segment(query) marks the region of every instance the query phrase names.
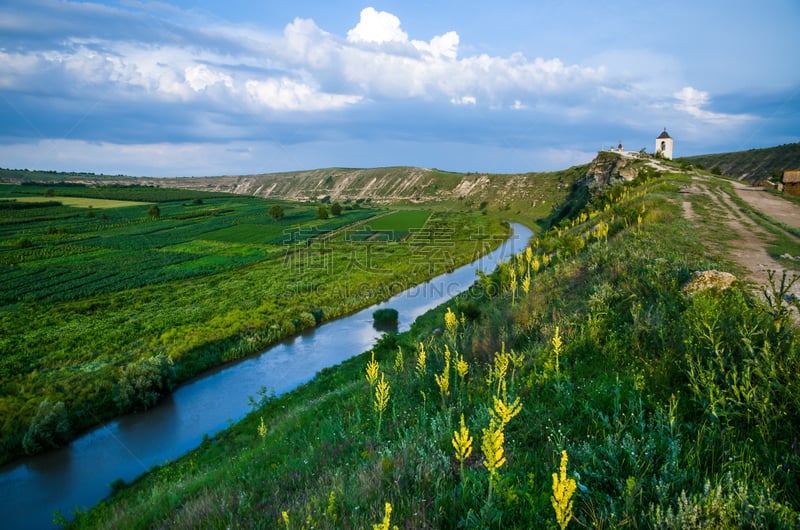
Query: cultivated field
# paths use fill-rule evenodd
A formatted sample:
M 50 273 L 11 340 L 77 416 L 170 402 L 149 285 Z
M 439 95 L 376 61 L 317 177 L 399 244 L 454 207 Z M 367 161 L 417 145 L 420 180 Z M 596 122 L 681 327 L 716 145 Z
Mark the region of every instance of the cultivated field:
M 427 222 L 426 229 L 438 236 L 433 244 L 426 238 L 356 243 L 321 236 L 389 212 L 345 203 L 340 215 L 320 215 L 320 206 L 230 195 L 143 187 L 111 187 L 0 185 L 0 431 L 3 460 L 25 449 L 31 452 L 64 442 L 85 427 L 125 411 L 149 407 L 176 384 L 209 367 L 259 351 L 275 341 L 389 296 L 386 286 L 407 286 L 468 261 L 497 242 L 507 228 L 478 214 L 425 211 L 407 211 L 392 215 L 380 225 L 405 234 Z M 36 423 L 53 407 L 67 422 Z M 280 206 L 282 216 L 269 215 L 273 206 Z

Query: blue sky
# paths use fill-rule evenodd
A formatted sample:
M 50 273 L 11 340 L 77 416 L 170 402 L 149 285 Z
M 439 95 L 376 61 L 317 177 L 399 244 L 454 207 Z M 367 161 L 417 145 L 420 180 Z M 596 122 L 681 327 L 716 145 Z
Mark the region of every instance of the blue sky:
M 0 7 L 0 167 L 154 176 L 242 174 L 316 168 L 409 165 L 450 170 L 509 173 L 560 169 L 589 161 L 599 150 L 621 142 L 629 150 L 654 150 L 655 138 L 665 126 L 675 140 L 675 156 L 741 150 L 800 141 L 800 59 L 796 38 L 800 7 L 796 0 L 720 0 L 663 2 L 558 0 L 473 2 L 469 1 L 296 1 L 107 1 L 5 0 Z

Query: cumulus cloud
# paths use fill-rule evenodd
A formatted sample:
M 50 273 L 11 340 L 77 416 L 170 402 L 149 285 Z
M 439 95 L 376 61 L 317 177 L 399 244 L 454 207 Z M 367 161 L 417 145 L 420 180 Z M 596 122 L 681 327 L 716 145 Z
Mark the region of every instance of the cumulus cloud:
M 361 11 L 359 23 L 347 33 L 347 40 L 351 42 L 386 43 L 387 42 L 399 42 L 404 43 L 408 41 L 408 36 L 400 27 L 400 22 L 399 18 L 390 13 L 382 11 L 378 11 L 371 7 L 367 7 Z
M 710 102 L 710 97 L 709 93 L 690 86 L 686 86 L 672 95 L 677 101 L 674 106 L 677 110 L 684 112 L 698 120 L 724 126 L 734 126 L 753 119 L 753 116 L 745 114 L 727 114 L 714 112 L 704 109 Z

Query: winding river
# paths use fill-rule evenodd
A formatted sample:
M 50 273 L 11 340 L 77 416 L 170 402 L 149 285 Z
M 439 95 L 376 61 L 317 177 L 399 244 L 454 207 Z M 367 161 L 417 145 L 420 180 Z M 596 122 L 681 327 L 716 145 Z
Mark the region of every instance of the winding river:
M 532 235 L 531 229 L 519 224 L 512 224 L 513 235 L 492 252 L 467 265 L 400 293 L 390 299 L 343 318 L 326 323 L 308 332 L 273 346 L 259 355 L 211 371 L 179 388 L 155 407 L 145 412 L 124 416 L 94 429 L 61 449 L 15 461 L 0 469 L 0 525 L 6 529 L 53 528 L 53 515 L 57 510 L 69 518 L 77 508 L 86 510 L 110 493 L 109 483 L 117 479 L 131 481 L 154 466 L 176 459 L 200 444 L 205 435 L 213 435 L 244 416 L 251 410 L 250 401 L 264 387 L 278 394 L 284 393 L 311 379 L 319 371 L 370 349 L 382 333 L 372 326 L 372 313 L 379 307 L 396 308 L 400 313 L 399 331 L 406 331 L 417 317 L 467 289 L 475 282 L 477 270 L 492 271 L 499 261 L 523 250 Z

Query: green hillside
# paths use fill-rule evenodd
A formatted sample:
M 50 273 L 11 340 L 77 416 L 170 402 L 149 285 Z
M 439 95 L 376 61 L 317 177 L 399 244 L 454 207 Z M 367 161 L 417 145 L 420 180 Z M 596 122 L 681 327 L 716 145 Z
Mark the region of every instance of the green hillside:
M 794 143 L 774 147 L 726 153 L 702 155 L 682 158 L 678 161 L 685 161 L 697 166 L 701 166 L 708 170 L 718 169 L 713 172 L 731 176 L 752 183 L 770 180 L 776 182 L 784 170 L 791 169 L 800 169 L 800 143 Z
M 691 175 L 649 172 L 630 182 L 586 194 L 573 190 L 584 206 L 563 205 L 551 219 L 559 222 L 540 234 L 524 252 L 478 280 L 474 289 L 421 317 L 407 334 L 387 335 L 370 351 L 321 373 L 313 381 L 285 395 L 263 400 L 246 418 L 177 461 L 154 470 L 131 485 L 118 484 L 114 496 L 76 519 L 75 528 L 580 528 L 797 528 L 800 523 L 800 454 L 800 335 L 785 300 L 791 282 L 774 281 L 765 299 L 753 295 L 744 282 L 708 283 L 721 275 L 700 272 L 713 270 L 743 273 L 719 251 L 731 240 L 717 210 L 707 209 L 707 196 L 687 194 Z M 728 195 L 725 182 L 707 179 L 714 195 Z M 684 217 L 684 200 L 692 207 L 692 221 Z

